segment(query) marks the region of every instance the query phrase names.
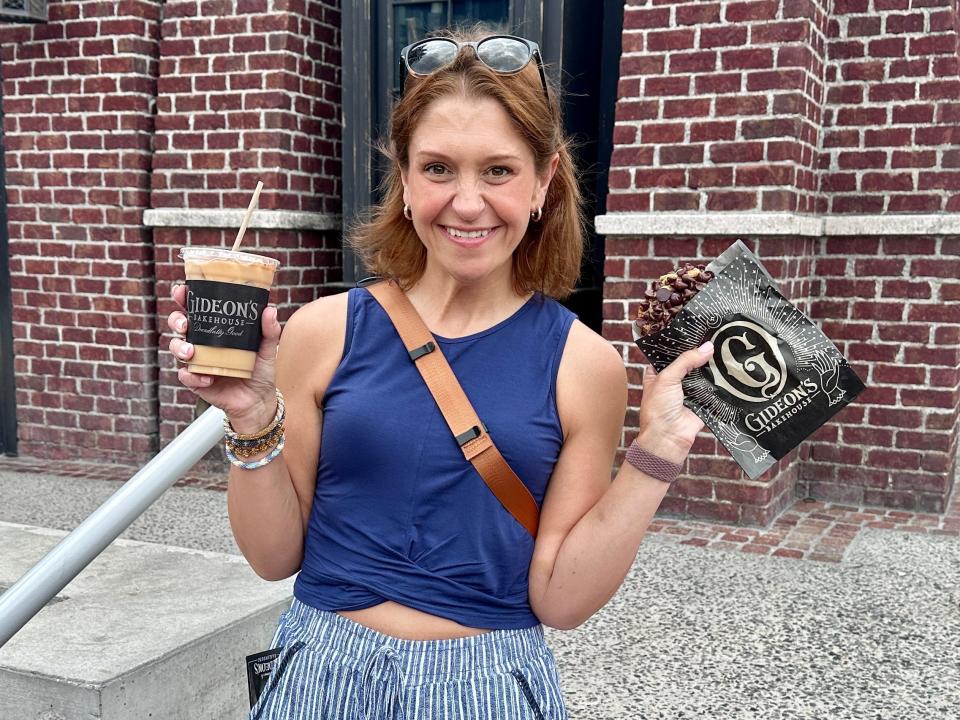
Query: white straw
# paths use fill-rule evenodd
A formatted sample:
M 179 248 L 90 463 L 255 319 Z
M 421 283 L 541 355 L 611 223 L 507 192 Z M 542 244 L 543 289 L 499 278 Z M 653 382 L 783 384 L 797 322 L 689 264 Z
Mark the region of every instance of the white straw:
M 257 205 L 259 195 L 263 187 L 263 183 L 259 180 L 252 198 L 244 216 L 233 246 L 231 250 L 237 251 L 251 216 Z

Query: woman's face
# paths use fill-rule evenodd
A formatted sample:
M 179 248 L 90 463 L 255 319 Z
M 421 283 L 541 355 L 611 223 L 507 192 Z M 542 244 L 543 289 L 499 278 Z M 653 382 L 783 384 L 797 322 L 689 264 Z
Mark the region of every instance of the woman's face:
M 500 274 L 510 279 L 512 254 L 524 237 L 532 212 L 541 207 L 558 160 L 555 156 L 545 177 L 538 176 L 532 151 L 516 130 L 501 104 L 490 98 L 470 99 L 460 96 L 449 96 L 435 101 L 425 110 L 411 138 L 408 168 L 401 170 L 404 187 L 404 200 L 411 208 L 415 230 L 427 249 L 427 273 L 442 271 L 467 284 Z

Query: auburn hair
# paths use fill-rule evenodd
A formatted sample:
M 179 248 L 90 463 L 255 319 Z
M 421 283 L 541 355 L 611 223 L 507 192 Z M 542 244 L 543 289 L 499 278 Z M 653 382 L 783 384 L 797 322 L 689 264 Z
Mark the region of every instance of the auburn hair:
M 550 82 L 549 98 L 545 96 L 536 63 L 533 59 L 522 71 L 513 75 L 501 75 L 487 68 L 470 49 L 463 48 L 451 64 L 426 77 L 407 76 L 404 94 L 392 107 L 389 125 L 389 140 L 378 147 L 388 160 L 389 168 L 381 186 L 384 201 L 372 207 L 368 218 L 354 226 L 347 241 L 371 273 L 397 279 L 402 287 L 409 288 L 422 276 L 426 265 L 426 250 L 412 224 L 404 216 L 403 186 L 400 169 L 408 167 L 410 140 L 428 106 L 444 97 L 489 98 L 499 102 L 534 155 L 537 174 L 547 174 L 553 154 L 560 155 L 557 168 L 546 195 L 540 222 L 531 222 L 512 259 L 514 289 L 520 296 L 535 291 L 563 300 L 571 293 L 579 276 L 585 240 L 582 200 L 571 152 L 571 143 L 564 131 L 556 86 Z M 459 42 L 483 39 L 481 32 L 446 31 L 443 35 Z

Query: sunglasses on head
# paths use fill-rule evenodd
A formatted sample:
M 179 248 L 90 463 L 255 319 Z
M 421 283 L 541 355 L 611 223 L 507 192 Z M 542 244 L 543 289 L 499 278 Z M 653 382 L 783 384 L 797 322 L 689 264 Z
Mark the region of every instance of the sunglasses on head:
M 549 101 L 548 88 L 539 47 L 537 43 L 519 37 L 507 35 L 494 35 L 475 42 L 458 42 L 449 38 L 432 38 L 418 41 L 403 48 L 400 55 L 401 93 L 402 97 L 407 73 L 419 77 L 425 77 L 451 64 L 457 57 L 464 46 L 473 48 L 477 58 L 487 67 L 498 74 L 509 75 L 518 73 L 526 67 L 531 60 L 535 59 L 545 95 Z

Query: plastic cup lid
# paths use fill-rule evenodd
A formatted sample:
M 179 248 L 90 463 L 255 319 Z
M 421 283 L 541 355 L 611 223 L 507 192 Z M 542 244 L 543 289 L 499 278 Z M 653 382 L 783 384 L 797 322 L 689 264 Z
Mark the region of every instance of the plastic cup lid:
M 269 265 L 275 267 L 279 266 L 279 260 L 265 256 L 239 251 L 234 251 L 220 248 L 202 247 L 185 247 L 180 250 L 179 255 L 181 259 L 202 261 L 217 260 L 228 260 L 241 263 Z

